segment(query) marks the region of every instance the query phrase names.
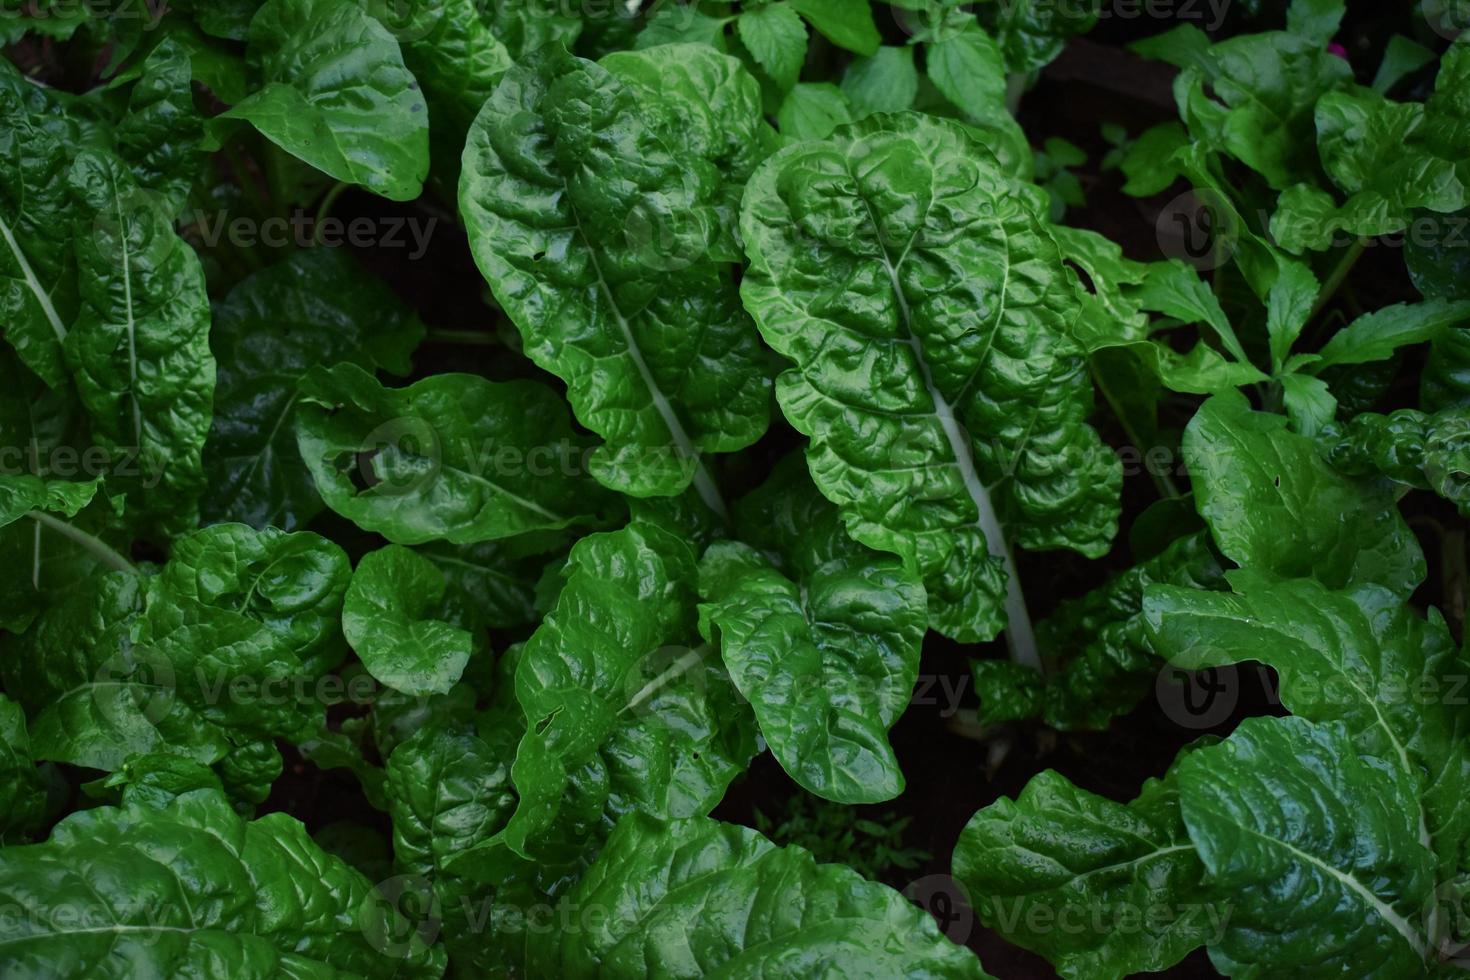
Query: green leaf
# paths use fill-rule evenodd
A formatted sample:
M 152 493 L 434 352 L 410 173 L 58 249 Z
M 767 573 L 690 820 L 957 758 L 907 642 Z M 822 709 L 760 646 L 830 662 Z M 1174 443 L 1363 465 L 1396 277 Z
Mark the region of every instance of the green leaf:
M 201 454 L 210 421 L 215 384 L 215 363 L 208 346 L 209 312 L 202 269 L 195 253 L 174 231 L 170 217 L 148 193 L 141 191 L 117 158 L 88 150 L 78 155 L 68 177 L 77 212 L 73 228 L 81 307 L 65 338 L 65 357 L 92 424 L 92 438 L 108 453 L 137 460 L 133 477 L 117 472 L 108 478 L 111 494 L 128 493 L 130 518 L 150 520 L 175 531 L 194 526 L 198 497 L 204 485 Z
M 120 768 L 133 755 L 166 751 L 212 765 L 228 755 L 231 742 L 302 737 L 318 724 L 322 710 L 314 680 L 340 660 L 343 652 L 338 625 L 349 566 L 340 548 L 310 533 L 256 532 L 240 525 L 217 525 L 176 540 L 174 560 L 146 582 L 134 573 L 118 572 L 94 576 L 42 615 L 26 634 L 5 638 L 5 684 L 36 716 L 32 734 L 39 756 L 110 771 Z
M 524 647 L 515 672 L 515 693 L 528 725 L 511 768 L 520 804 L 503 833 L 457 861 L 453 869 L 480 877 L 482 860 L 503 861 L 503 848 L 536 861 L 565 863 L 599 842 L 618 819 L 635 810 L 665 818 L 707 814 L 756 751 L 749 714 L 711 650 L 682 645 L 696 639 L 694 558 L 685 543 L 653 525 L 632 524 L 623 530 L 584 538 L 572 551 L 556 605 Z
M 1364 413 L 1355 416 L 1341 429 L 1324 435 L 1325 455 L 1334 467 L 1351 476 L 1383 475 L 1403 485 L 1431 490 L 1465 512 L 1470 509 L 1470 441 L 1470 411 L 1460 406 L 1429 414 L 1406 408 L 1387 415 Z
M 324 506 L 297 446 L 295 422 L 299 380 L 314 366 L 350 361 L 366 368 L 379 367 L 397 374 L 408 373 L 412 351 L 424 335 L 424 325 L 384 284 L 367 275 L 345 249 L 315 248 L 295 251 L 285 261 L 246 278 L 215 306 L 211 345 L 219 365 L 214 416 L 203 460 L 209 487 L 201 508 L 205 521 L 239 521 L 257 527 L 275 525 L 291 531 L 308 523 Z
M 1335 419 L 1338 403 L 1325 382 L 1318 378 L 1299 374 L 1289 374 L 1281 379 L 1284 407 L 1295 431 L 1309 438 L 1314 438 Z
M 1384 96 L 1406 77 L 1434 62 L 1437 56 L 1434 51 L 1403 35 L 1395 34 L 1389 38 L 1382 60 L 1371 85 L 1372 89 Z
M 1294 345 L 1310 318 L 1322 288 L 1307 263 L 1282 259 L 1279 264 L 1279 276 L 1267 295 L 1267 328 L 1273 373 L 1280 373 Z
M 753 830 L 702 818 L 660 823 L 638 815 L 623 820 L 596 863 L 565 897 L 566 908 L 605 908 L 611 912 L 595 929 L 567 930 L 529 947 L 531 975 L 574 976 L 599 972 L 621 977 L 812 976 L 821 974 L 961 978 L 987 978 L 974 954 L 943 937 L 930 916 L 899 894 L 840 865 L 820 865 L 801 847 L 778 848 Z M 779 907 L 782 915 L 762 912 Z
M 1341 722 L 1360 756 L 1381 760 L 1413 788 L 1408 810 L 1416 838 L 1437 857 L 1441 881 L 1459 873 L 1462 847 L 1470 831 L 1470 816 L 1462 806 L 1470 782 L 1470 713 L 1455 692 L 1464 679 L 1465 662 L 1436 611 L 1426 621 L 1390 592 L 1378 586 L 1362 586 L 1347 592 L 1332 592 L 1313 580 L 1279 580 L 1238 571 L 1230 577 L 1236 594 L 1204 593 L 1164 586 L 1151 589 L 1144 603 L 1150 633 L 1160 653 L 1181 668 L 1198 670 L 1257 659 L 1278 671 L 1281 703 L 1295 715 L 1316 722 Z
M 929 78 L 944 95 L 969 118 L 989 119 L 1006 112 L 1007 79 L 1005 57 L 996 41 L 980 27 L 972 25 L 963 30 L 928 44 L 925 49 L 926 69 Z
M 1333 365 L 1366 363 L 1389 358 L 1399 347 L 1433 340 L 1444 332 L 1470 320 L 1470 302 L 1432 300 L 1414 304 L 1399 304 L 1385 307 L 1359 317 L 1332 337 L 1309 368 L 1314 374 Z
M 0 842 L 13 842 L 39 827 L 46 813 L 46 788 L 33 760 L 23 711 L 19 705 L 0 694 Z
M 978 11 L 981 21 L 998 40 L 1005 54 L 1008 72 L 1020 74 L 1029 73 L 1043 68 L 1058 56 L 1068 39 L 1091 31 L 1099 18 L 1100 0 L 1005 0 L 1000 2 L 981 4 Z
M 1045 956 L 1062 976 L 1072 978 L 1113 978 L 1168 969 L 1221 930 L 1231 911 L 1225 896 L 1205 901 L 1204 868 L 1181 819 L 1178 792 L 1171 780 L 1149 780 L 1133 803 L 1123 805 L 1082 790 L 1050 769 L 1032 778 L 1015 802 L 1005 798 L 977 812 L 962 831 L 953 858 L 955 878 L 969 890 L 981 921 L 1014 943 Z M 1126 924 L 1120 916 L 1138 915 Z
M 1299 718 L 1255 718 L 1245 720 L 1225 742 L 1187 754 L 1174 771 L 1184 823 L 1214 885 L 1229 896 L 1232 912 L 1225 935 L 1211 948 L 1211 961 L 1226 975 L 1337 975 L 1404 977 L 1423 976 L 1428 949 L 1421 924 L 1433 891 L 1432 855 L 1418 842 L 1413 788 L 1405 775 L 1358 756 L 1347 731 L 1339 724 L 1316 725 Z
M 1470 210 L 1462 210 L 1449 215 L 1435 217 L 1435 227 L 1444 233 L 1428 235 L 1410 234 L 1404 238 L 1404 257 L 1414 286 L 1426 299 L 1465 300 L 1470 298 L 1470 251 L 1467 247 L 1466 231 L 1470 228 Z
M 510 52 L 493 31 L 489 20 L 482 14 L 476 0 L 414 0 L 406 5 L 398 1 L 390 6 L 376 0 L 369 11 L 393 14 L 392 23 L 386 22 L 400 42 L 403 62 L 425 94 L 429 117 L 430 164 L 451 199 L 457 186 L 459 158 L 468 129 L 502 75 L 514 63 Z
M 387 761 L 387 781 L 396 865 L 407 873 L 433 876 L 440 873 L 451 857 L 492 836 L 506 821 L 515 807 L 515 795 L 511 787 L 509 745 L 506 751 L 469 732 L 431 725 L 398 746 Z
M 797 14 L 788 3 L 778 2 L 742 12 L 734 21 L 740 38 L 756 62 L 766 71 L 782 90 L 790 89 L 796 82 L 806 57 L 807 45 L 807 30 Z
M 896 561 L 863 554 L 832 561 L 797 577 L 787 577 L 750 546 L 724 541 L 709 548 L 700 564 L 701 632 L 715 642 L 737 688 L 751 704 L 762 733 L 778 761 L 797 783 L 816 795 L 842 803 L 871 803 L 893 798 L 903 791 L 903 777 L 886 734 L 907 706 L 918 673 L 919 649 L 928 624 L 923 584 Z
M 1180 174 L 1172 162 L 1175 152 L 1188 143 L 1188 136 L 1181 124 L 1171 120 L 1148 129 L 1129 145 L 1120 162 L 1120 166 L 1127 179 L 1122 192 L 1135 197 L 1149 197 L 1164 191 L 1178 179 Z
M 778 125 L 783 136 L 798 140 L 823 139 L 829 136 L 837 126 L 852 121 L 852 109 L 841 89 L 829 83 L 797 83 L 785 96 L 777 113 Z
M 83 972 L 107 978 L 223 973 L 246 980 L 327 975 L 335 970 L 372 978 L 439 976 L 444 966 L 441 954 L 426 947 L 362 875 L 312 842 L 301 823 L 280 812 L 246 823 L 217 791 L 197 790 L 183 794 L 158 810 L 139 801 L 77 812 L 56 826 L 46 844 L 0 850 L 0 898 L 23 909 L 44 895 L 47 907 L 73 909 L 75 916 L 8 916 L 0 926 L 0 937 L 11 963 L 28 974 L 62 976 Z M 384 955 L 385 944 L 398 955 Z
M 702 46 L 666 46 L 610 56 L 603 65 L 553 53 L 508 73 L 475 122 L 465 152 L 459 200 L 477 262 L 536 363 L 564 380 L 577 419 L 606 440 L 591 457 L 592 472 L 602 484 L 636 496 L 669 496 L 694 482 L 714 511 L 724 508 L 700 457 L 743 448 L 761 435 L 768 422 L 768 387 L 756 334 L 738 302 L 728 262 L 735 260 L 732 222 L 735 193 L 765 146 L 758 88 L 736 61 Z
M 373 677 L 389 687 L 415 697 L 446 692 L 459 680 L 475 646 L 475 637 L 469 632 L 445 621 L 445 578 L 431 561 L 400 545 L 391 545 L 365 555 L 358 564 L 344 599 L 342 627 L 344 634 Z
M 1287 31 L 1323 45 L 1331 41 L 1337 33 L 1345 13 L 1345 0 L 1292 0 L 1287 11 Z
M 918 91 L 918 72 L 914 65 L 913 48 L 906 46 L 882 46 L 869 57 L 856 59 L 849 65 L 842 78 L 841 91 L 849 101 L 857 118 L 880 112 L 897 112 L 911 108 Z
M 555 532 L 534 532 L 512 538 L 462 545 L 439 542 L 425 544 L 414 550 L 434 564 L 453 590 L 463 596 L 463 601 L 488 628 L 507 629 L 534 623 L 538 618 L 535 602 L 535 585 L 545 569 L 564 555 L 571 536 Z
M 396 39 L 376 20 L 351 0 L 267 0 L 249 24 L 250 56 L 259 66 L 265 85 L 218 118 L 248 121 L 265 137 L 289 153 L 339 181 L 357 184 L 392 200 L 408 201 L 420 195 L 429 164 L 429 122 L 418 84 L 406 68 Z
M 862 56 L 871 56 L 877 51 L 881 41 L 869 4 L 864 0 L 789 0 L 791 6 L 820 33 L 834 44 Z
M 930 626 L 962 640 L 988 639 L 1002 627 L 1010 540 L 1027 548 L 1069 547 L 1089 555 L 1103 554 L 1116 528 L 1120 467 L 1085 420 L 1091 409 L 1091 387 L 1070 329 L 1079 312 L 1072 278 L 1039 218 L 1042 206 L 988 164 L 985 153 L 957 125 L 915 114 L 871 118 L 841 130 L 829 141 L 787 147 L 765 163 L 746 189 L 742 228 L 751 264 L 742 283 L 742 296 L 768 343 L 796 364 L 779 378 L 776 393 L 788 420 L 811 440 L 807 458 L 818 489 L 840 507 L 851 537 L 872 548 L 898 554 L 923 577 L 930 592 Z M 1027 628 L 1014 583 L 1008 611 L 1015 629 Z
M 1348 62 L 1327 51 L 1322 42 L 1283 31 L 1236 36 L 1198 52 L 1175 82 L 1175 96 L 1190 134 L 1211 149 L 1229 154 L 1262 176 L 1276 190 L 1315 180 L 1318 169 L 1313 111 L 1323 95 L 1349 87 L 1353 76 Z
M 1244 396 L 1234 393 L 1215 396 L 1203 405 L 1185 431 L 1183 447 L 1191 471 L 1197 505 L 1221 551 L 1240 566 L 1285 577 L 1315 577 L 1331 589 L 1375 582 L 1405 598 L 1424 578 L 1426 565 L 1417 542 L 1395 507 L 1389 491 L 1340 476 L 1320 458 L 1312 441 L 1287 431 L 1285 417 L 1251 411 Z
M 231 609 L 257 623 L 286 643 L 313 676 L 338 665 L 344 654 L 338 622 L 351 571 L 346 555 L 338 545 L 310 532 L 287 533 L 275 528 L 256 530 L 240 524 L 221 524 L 205 528 L 175 540 L 171 557 L 154 581 L 156 589 L 163 590 L 175 601 L 193 601 Z
M 62 347 L 77 308 L 76 259 L 71 245 L 73 205 L 66 177 L 74 159 L 74 146 L 81 138 L 77 125 L 40 88 L 27 81 L 7 61 L 0 64 L 0 240 L 0 309 L 4 312 L 6 338 L 31 370 L 53 388 L 63 385 L 67 376 Z
M 179 213 L 194 182 L 200 178 L 205 162 L 201 147 L 205 124 L 194 104 L 192 85 L 193 70 L 189 54 L 183 45 L 171 37 L 165 37 L 136 69 L 139 77 L 130 94 L 127 111 L 113 132 L 117 153 L 128 163 L 139 186 L 161 193 L 168 215 Z M 123 73 L 114 82 L 126 80 L 130 73 Z
M 398 545 L 435 540 L 470 543 L 583 522 L 609 506 L 609 500 L 582 472 L 589 440 L 573 432 L 563 401 L 548 388 L 531 381 L 491 382 L 475 375 L 448 373 L 432 375 L 405 388 L 387 389 L 358 366 L 346 362 L 329 370 L 315 366 L 301 379 L 296 414 L 298 447 L 326 505 L 363 528 L 380 533 Z

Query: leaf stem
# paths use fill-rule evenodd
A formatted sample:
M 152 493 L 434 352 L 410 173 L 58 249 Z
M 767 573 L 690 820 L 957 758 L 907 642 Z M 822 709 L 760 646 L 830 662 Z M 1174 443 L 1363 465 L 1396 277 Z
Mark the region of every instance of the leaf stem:
M 137 567 L 98 538 L 48 514 L 36 511 L 29 511 L 26 516 L 37 522 L 38 526 L 43 526 L 50 529 L 77 544 L 90 553 L 100 562 L 116 570 L 124 571 L 137 575 L 141 573 Z
M 492 347 L 499 346 L 500 342 L 493 334 L 483 331 L 463 329 L 433 328 L 427 330 L 425 337 L 426 342 L 434 343 Z
M 1346 278 L 1366 250 L 1367 239 L 1359 237 L 1354 243 L 1342 256 L 1331 272 L 1308 315 L 1307 322 L 1314 320 L 1325 308 L 1343 284 Z
M 1008 112 L 1014 117 L 1018 111 L 1021 101 L 1025 94 L 1029 78 L 1028 73 L 1009 73 L 1006 79 L 1005 105 Z
M 321 245 L 322 241 L 324 219 L 328 216 L 332 207 L 340 196 L 350 185 L 347 182 L 338 181 L 324 195 L 315 216 L 312 243 L 317 246 Z

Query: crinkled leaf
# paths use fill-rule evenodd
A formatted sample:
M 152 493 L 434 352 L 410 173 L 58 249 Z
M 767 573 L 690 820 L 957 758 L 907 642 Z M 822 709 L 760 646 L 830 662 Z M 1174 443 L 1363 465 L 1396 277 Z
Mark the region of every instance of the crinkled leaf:
M 788 420 L 811 440 L 807 459 L 819 489 L 839 506 L 853 538 L 873 548 L 897 553 L 922 573 L 930 594 L 931 626 L 960 639 L 990 638 L 1003 624 L 999 601 L 1005 590 L 1006 535 L 1024 548 L 1070 547 L 1090 556 L 1104 553 L 1116 528 L 1120 467 L 1085 421 L 1092 405 L 1091 385 L 1070 328 L 1079 313 L 1071 276 L 1037 215 L 1039 205 L 986 162 L 986 154 L 956 125 L 914 114 L 875 117 L 840 130 L 828 141 L 787 147 L 764 164 L 746 190 L 742 227 L 750 262 L 741 293 L 768 343 L 797 365 L 779 378 L 776 393 Z
M 523 648 L 515 673 L 515 695 L 528 723 L 512 771 L 520 803 L 504 832 L 455 863 L 455 868 L 473 874 L 480 859 L 502 861 L 501 844 L 522 856 L 564 863 L 602 839 L 617 819 L 635 810 L 665 818 L 707 814 L 755 752 L 753 725 L 713 650 L 682 645 L 695 639 L 695 560 L 685 543 L 653 525 L 633 524 L 623 530 L 585 538 L 573 549 L 556 605 Z
M 568 930 L 529 947 L 532 975 L 569 976 L 596 973 L 619 977 L 812 976 L 821 974 L 953 978 L 987 978 L 974 954 L 943 937 L 931 917 L 898 893 L 843 866 L 817 864 L 809 852 L 797 847 L 779 848 L 751 829 L 700 818 L 663 823 L 638 815 L 623 820 L 596 863 L 566 897 L 567 908 L 606 908 L 610 913 L 592 929 Z
M 473 634 L 445 620 L 446 579 L 430 560 L 396 544 L 365 555 L 359 562 L 345 596 L 342 627 L 348 641 L 373 676 L 387 686 L 415 697 L 446 692 L 459 680 L 476 644 Z
M 443 968 L 442 954 L 426 949 L 419 937 L 404 929 L 397 910 L 375 895 L 369 882 L 340 859 L 321 851 L 298 821 L 279 813 L 246 823 L 217 791 L 197 790 L 183 794 L 158 810 L 140 802 L 77 812 L 58 825 L 46 843 L 0 850 L 0 897 L 17 908 L 69 908 L 75 915 L 7 916 L 0 924 L 0 938 L 12 969 L 36 975 L 118 977 L 196 975 L 225 975 L 246 979 L 335 975 L 337 970 L 366 977 L 439 976 Z M 383 955 L 384 942 L 395 939 L 403 944 L 397 957 Z
M 529 357 L 565 381 L 576 417 L 606 441 L 591 457 L 592 472 L 603 484 L 637 496 L 673 495 L 697 479 L 704 495 L 714 501 L 714 488 L 700 462 L 700 454 L 735 451 L 757 439 L 768 422 L 768 389 L 755 332 L 739 304 L 725 255 L 734 260 L 731 222 L 736 191 L 765 146 L 757 86 L 736 61 L 703 46 L 666 46 L 610 56 L 605 66 L 551 53 L 507 73 L 473 126 L 465 151 L 459 198 L 476 260 L 501 305 L 520 331 Z
M 584 522 L 608 506 L 608 497 L 584 473 L 589 440 L 573 431 L 564 403 L 553 391 L 533 381 L 492 382 L 471 374 L 435 374 L 404 388 L 385 388 L 360 367 L 346 362 L 329 370 L 315 366 L 301 379 L 296 414 L 298 448 L 326 504 L 342 516 L 401 545 L 436 540 L 470 543 Z
M 203 459 L 209 488 L 201 507 L 204 520 L 236 520 L 257 527 L 275 525 L 291 531 L 308 523 L 324 506 L 297 447 L 295 416 L 299 381 L 311 367 L 349 361 L 366 368 L 379 367 L 397 374 L 407 373 L 410 353 L 424 335 L 424 325 L 384 284 L 366 274 L 344 249 L 318 248 L 298 250 L 283 262 L 246 278 L 215 306 L 211 345 L 219 365 L 214 416 Z
M 896 561 L 865 554 L 828 562 L 793 581 L 748 545 L 721 541 L 708 550 L 700 564 L 701 629 L 718 647 L 734 684 L 752 705 L 759 726 L 774 755 L 795 781 L 818 796 L 844 803 L 872 803 L 895 797 L 903 790 L 903 778 L 886 733 L 908 704 L 918 671 L 919 649 L 928 624 L 923 584 Z
M 357 184 L 391 200 L 411 200 L 419 195 L 429 166 L 429 117 L 417 82 L 405 66 L 397 41 L 389 31 L 358 4 L 349 0 L 268 0 L 250 21 L 250 57 L 258 64 L 264 85 L 218 119 L 249 121 L 263 135 L 289 153 L 339 181 Z
M 215 384 L 215 362 L 207 344 L 210 318 L 202 270 L 196 253 L 174 232 L 170 216 L 149 193 L 141 191 L 119 159 L 100 152 L 82 151 L 67 177 L 75 201 L 74 240 L 81 304 L 64 342 L 65 357 L 90 420 L 95 443 L 116 457 L 135 459 L 135 476 L 116 472 L 109 477 L 109 491 L 128 494 L 130 517 L 179 531 L 194 525 L 198 497 L 204 485 L 201 454 L 210 421 Z
M 1241 566 L 1286 577 L 1315 577 L 1331 589 L 1371 581 L 1406 597 L 1425 577 L 1424 559 L 1416 539 L 1399 514 L 1388 490 L 1341 476 L 1320 458 L 1311 440 L 1288 431 L 1285 417 L 1252 411 L 1242 394 L 1217 395 L 1204 404 L 1186 429 L 1183 446 L 1192 477 L 1196 503 L 1222 553 Z
M 1435 492 L 1465 512 L 1470 511 L 1470 410 L 1450 407 L 1432 415 L 1406 408 L 1387 415 L 1364 413 L 1355 416 L 1343 427 L 1323 434 L 1326 457 L 1339 470 L 1351 476 L 1385 475 L 1398 483 Z

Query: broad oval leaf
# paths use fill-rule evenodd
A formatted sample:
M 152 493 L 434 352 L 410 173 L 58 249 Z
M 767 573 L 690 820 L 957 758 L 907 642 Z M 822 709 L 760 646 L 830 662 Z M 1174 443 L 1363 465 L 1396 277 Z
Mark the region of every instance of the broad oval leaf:
M 610 507 L 610 497 L 585 475 L 585 459 L 591 450 L 587 438 L 573 431 L 563 401 L 547 387 L 528 381 L 492 382 L 475 375 L 449 373 L 433 375 L 402 389 L 386 388 L 362 368 L 347 362 L 329 370 L 316 366 L 301 380 L 297 416 L 297 445 L 327 506 L 364 529 L 379 532 L 398 545 L 438 540 L 470 543 L 585 522 Z
M 475 638 L 467 631 L 444 620 L 445 578 L 431 561 L 402 546 L 391 545 L 363 556 L 354 572 L 345 597 L 342 626 L 346 638 L 374 678 L 394 689 L 415 697 L 446 693 L 460 678 L 475 646 Z
M 369 978 L 438 977 L 444 969 L 443 954 L 431 949 L 359 872 L 315 845 L 300 822 L 280 812 L 247 823 L 216 790 L 185 792 L 158 810 L 142 802 L 78 811 L 56 826 L 46 843 L 0 850 L 0 900 L 17 908 L 69 909 L 70 915 L 8 915 L 0 924 L 0 944 L 6 948 L 7 974 L 19 977 L 92 975 L 101 978 L 222 974 L 247 980 L 330 975 L 339 970 Z M 383 956 L 384 943 L 398 944 L 399 956 Z
M 565 898 L 571 908 L 605 908 L 611 912 L 595 929 L 569 930 L 529 947 L 531 973 L 544 976 L 597 975 L 628 979 L 658 976 L 688 980 L 707 976 L 752 977 L 792 976 L 907 977 L 928 980 L 988 977 L 973 953 L 945 939 L 930 916 L 893 890 L 840 865 L 821 865 L 801 847 L 777 847 L 753 830 L 704 818 L 662 823 L 635 814 L 622 822 L 597 861 Z
M 1092 557 L 1106 552 L 1117 525 L 1121 467 L 1086 421 L 1093 399 L 1082 356 L 1069 331 L 1079 310 L 1072 277 L 1043 226 L 1036 200 L 999 172 L 986 152 L 955 124 L 915 114 L 879 115 L 838 130 L 830 140 L 789 146 L 763 164 L 746 189 L 741 225 L 750 263 L 741 294 L 767 342 L 797 365 L 778 379 L 777 396 L 789 422 L 812 440 L 807 455 L 817 487 L 839 506 L 852 536 L 867 546 L 897 553 L 922 573 L 929 590 L 931 626 L 962 640 L 990 639 L 1005 623 L 1000 604 L 1011 569 L 1007 538 L 1028 548 L 1070 547 Z M 1015 593 L 1007 601 L 1013 620 L 1019 607 Z
M 265 85 L 218 118 L 245 120 L 282 149 L 340 181 L 355 183 L 391 200 L 411 200 L 420 194 L 429 166 L 429 118 L 417 82 L 405 66 L 395 37 L 360 5 L 350 0 L 268 0 L 253 17 L 249 27 L 250 55 L 258 62 Z
M 283 262 L 247 277 L 215 306 L 210 342 L 219 366 L 213 419 L 203 459 L 209 489 L 201 506 L 204 520 L 237 520 L 258 528 L 273 525 L 290 531 L 306 525 L 324 506 L 297 447 L 294 420 L 299 381 L 312 366 L 349 361 L 399 374 L 408 373 L 410 355 L 425 333 L 423 323 L 382 283 L 367 274 L 344 249 L 314 248 L 296 251 Z
M 729 225 L 739 186 L 765 143 L 758 88 L 736 61 L 700 45 L 676 45 L 610 56 L 603 65 L 549 52 L 508 72 L 477 118 L 465 147 L 459 201 L 477 263 L 536 363 L 564 380 L 577 419 L 606 440 L 591 459 L 594 474 L 605 485 L 636 496 L 674 496 L 694 480 L 716 511 L 719 497 L 700 460 L 702 454 L 739 450 L 760 436 L 768 422 L 769 396 L 757 336 L 740 304 L 729 264 L 737 258 Z

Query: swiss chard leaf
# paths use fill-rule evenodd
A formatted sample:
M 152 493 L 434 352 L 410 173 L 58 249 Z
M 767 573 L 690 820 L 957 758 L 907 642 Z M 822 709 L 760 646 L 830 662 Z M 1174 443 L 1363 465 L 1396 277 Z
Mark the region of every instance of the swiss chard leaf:
M 878 116 L 841 129 L 828 141 L 790 146 L 764 163 L 747 188 L 741 225 L 750 262 L 741 293 L 767 342 L 796 364 L 778 379 L 777 395 L 787 419 L 812 441 L 807 456 L 817 487 L 840 507 L 851 536 L 872 548 L 897 553 L 922 575 L 928 588 L 931 626 L 963 640 L 989 639 L 1009 620 L 1013 631 L 1028 631 L 1006 537 L 1027 548 L 1069 547 L 1091 556 L 1105 552 L 1116 529 L 1121 469 L 1087 423 L 1092 392 L 1071 328 L 1079 312 L 1072 278 L 1038 216 L 1040 205 L 986 161 L 986 153 L 957 126 L 915 114 Z
M 242 280 L 215 308 L 210 342 L 219 366 L 214 415 L 203 459 L 209 489 L 201 507 L 204 520 L 239 521 L 260 528 L 271 524 L 291 531 L 308 523 L 324 506 L 297 447 L 295 420 L 299 381 L 311 367 L 348 361 L 401 374 L 409 370 L 409 355 L 425 333 L 422 323 L 383 284 L 368 276 L 344 249 L 316 248 L 294 252 L 287 260 Z
M 673 496 L 693 482 L 715 511 L 724 508 L 700 456 L 742 448 L 758 438 L 768 424 L 769 394 L 756 335 L 738 299 L 727 264 L 735 259 L 732 211 L 740 183 L 758 159 L 764 142 L 758 88 L 737 62 L 705 46 L 687 45 L 618 53 L 603 65 L 551 53 L 508 72 L 474 123 L 464 154 L 459 201 L 476 259 L 499 302 L 520 331 L 529 357 L 565 381 L 576 417 L 606 441 L 591 457 L 592 472 L 605 485 L 636 496 Z
M 470 374 L 435 374 L 402 389 L 385 388 L 358 366 L 346 362 L 329 370 L 316 366 L 302 378 L 296 412 L 298 448 L 326 504 L 342 516 L 401 545 L 437 540 L 471 543 L 585 522 L 609 507 L 609 497 L 585 476 L 583 461 L 590 450 L 587 438 L 573 432 L 564 403 L 549 388 L 530 381 L 495 383 Z
M 598 971 L 621 977 L 670 977 L 798 975 L 829 972 L 938 978 L 987 978 L 974 954 L 948 941 L 931 918 L 897 893 L 840 865 L 820 865 L 802 848 L 777 848 L 754 830 L 700 818 L 661 823 L 639 815 L 623 821 L 599 859 L 565 898 L 571 908 L 597 907 L 615 910 L 596 930 L 573 930 L 531 947 L 530 968 L 541 975 L 575 975 Z M 706 914 L 714 905 L 729 911 L 725 916 Z M 777 903 L 783 914 L 761 914 Z
M 515 695 L 528 724 L 511 769 L 520 803 L 506 828 L 496 838 L 461 856 L 452 869 L 492 878 L 503 870 L 506 848 L 523 857 L 563 864 L 602 840 L 618 819 L 636 810 L 663 818 L 707 814 L 755 752 L 754 725 L 712 650 L 683 645 L 696 639 L 694 557 L 685 543 L 654 525 L 635 523 L 620 531 L 586 537 L 573 549 L 555 607 L 523 648 L 515 672 Z
M 301 823 L 279 812 L 249 823 L 236 814 L 218 791 L 196 790 L 178 796 L 159 810 L 140 802 L 80 811 L 56 826 L 48 842 L 0 851 L 0 896 L 20 908 L 30 908 L 40 895 L 49 906 L 76 909 L 77 916 L 7 916 L 0 933 L 12 965 L 30 964 L 63 975 L 89 970 L 100 978 L 221 972 L 243 979 L 322 975 L 338 969 L 365 977 L 438 976 L 443 970 L 442 954 L 428 949 L 362 875 L 312 842 Z M 398 957 L 382 955 L 383 943 L 395 939 L 403 944 Z
M 459 619 L 446 608 L 446 580 L 434 563 L 403 546 L 391 545 L 361 558 L 345 597 L 342 626 L 344 634 L 372 675 L 383 684 L 414 697 L 447 692 L 460 678 L 476 646 L 476 635 L 447 619 Z
M 250 56 L 259 67 L 263 86 L 217 119 L 247 121 L 263 135 L 289 153 L 338 180 L 359 185 L 392 200 L 411 200 L 419 195 L 429 166 L 429 120 L 419 85 L 405 65 L 396 40 L 383 25 L 352 0 L 267 0 L 249 23 Z M 225 123 L 218 123 L 215 131 L 228 135 Z
M 1320 457 L 1312 441 L 1287 430 L 1285 417 L 1252 411 L 1243 396 L 1235 392 L 1208 400 L 1185 431 L 1184 450 L 1194 483 L 1196 503 L 1222 553 L 1243 567 L 1288 577 L 1314 577 L 1332 589 L 1371 581 L 1405 598 L 1425 577 L 1425 563 L 1420 547 L 1395 507 L 1390 492 L 1341 476 Z

